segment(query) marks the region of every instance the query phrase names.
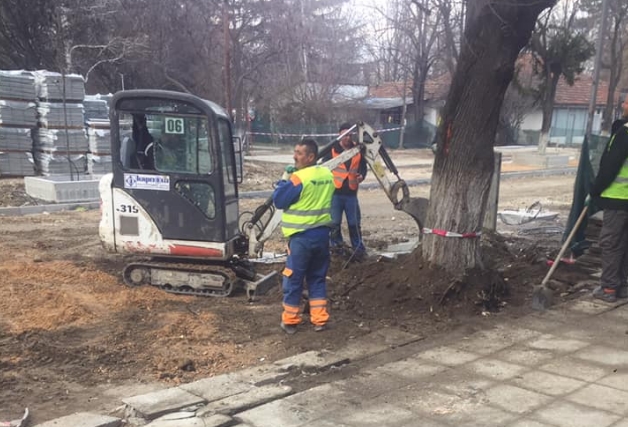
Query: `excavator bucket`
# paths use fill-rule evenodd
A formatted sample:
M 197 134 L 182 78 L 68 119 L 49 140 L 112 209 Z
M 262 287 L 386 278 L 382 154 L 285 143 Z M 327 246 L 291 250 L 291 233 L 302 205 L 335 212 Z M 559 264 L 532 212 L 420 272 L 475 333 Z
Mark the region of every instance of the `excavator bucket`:
M 398 170 L 388 153 L 378 132 L 369 125 L 361 122 L 356 125 L 358 138 L 359 148 L 375 177 L 386 194 L 393 204 L 394 208 L 410 215 L 417 223 L 419 230 L 422 230 L 427 211 L 429 200 L 421 197 L 411 198 L 408 186 L 404 180 L 400 178 Z
M 409 189 L 407 184 L 403 179 L 399 179 L 391 185 L 388 191 L 384 188 L 392 203 L 395 209 L 402 211 L 410 215 L 417 223 L 419 230 L 422 230 L 425 220 L 429 203 L 429 199 L 422 197 L 410 197 Z
M 255 298 L 255 296 L 264 295 L 273 287 L 278 283 L 277 272 L 273 271 L 265 275 L 257 274 L 254 282 L 249 282 L 245 284 L 245 290 L 247 294 L 249 301 L 253 301 Z
M 426 218 L 429 201 L 429 199 L 421 197 L 415 197 L 411 198 L 409 197 L 399 205 L 398 209 L 406 213 L 412 217 L 417 223 L 419 230 L 422 230 Z

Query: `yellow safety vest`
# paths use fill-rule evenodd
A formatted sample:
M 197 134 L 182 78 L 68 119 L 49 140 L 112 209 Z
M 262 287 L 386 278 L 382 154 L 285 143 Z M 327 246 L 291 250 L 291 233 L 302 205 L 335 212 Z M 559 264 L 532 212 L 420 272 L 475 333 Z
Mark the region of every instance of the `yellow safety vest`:
M 614 181 L 601 193 L 601 197 L 611 199 L 624 200 L 628 200 L 628 159 L 626 159 Z M 616 132 L 611 139 L 608 146 L 608 150 L 610 150 L 616 136 L 620 132 L 628 132 L 628 126 L 624 125 L 624 127 Z
M 293 172 L 291 179 L 293 183 L 301 183 L 303 187 L 298 201 L 282 212 L 282 231 L 285 237 L 310 229 L 331 224 L 331 201 L 335 189 L 332 172 L 324 166 L 312 166 Z

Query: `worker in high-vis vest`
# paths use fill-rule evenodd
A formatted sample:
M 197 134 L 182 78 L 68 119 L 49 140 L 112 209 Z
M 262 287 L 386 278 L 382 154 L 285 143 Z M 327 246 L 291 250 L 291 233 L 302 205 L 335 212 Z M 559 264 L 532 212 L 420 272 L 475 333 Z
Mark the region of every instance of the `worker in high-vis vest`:
M 607 302 L 616 302 L 618 298 L 628 298 L 628 159 L 628 94 L 622 105 L 623 115 L 622 119 L 613 123 L 613 132 L 601 158 L 599 171 L 586 202 L 593 203 L 603 211 L 603 225 L 600 233 L 599 244 L 602 250 L 602 273 L 600 281 L 600 286 L 594 289 L 593 296 Z
M 283 312 L 280 326 L 288 334 L 296 333 L 298 325 L 302 322 L 301 311 L 301 301 L 304 281 L 307 283 L 310 319 L 315 331 L 321 331 L 326 328 L 329 317 L 327 309 L 326 276 L 330 261 L 329 242 L 329 234 L 331 223 L 331 202 L 334 190 L 333 175 L 327 167 L 315 165 L 318 155 L 318 146 L 313 139 L 305 139 L 295 145 L 294 151 L 295 171 L 290 174 L 286 173 L 277 184 L 273 196 L 273 202 L 278 209 L 283 209 L 281 224 L 283 235 L 288 238 L 288 255 L 283 273 Z
M 367 175 L 367 166 L 366 161 L 360 153 L 336 167 L 333 171 L 335 190 L 332 202 L 332 220 L 331 241 L 332 251 L 341 250 L 345 247 L 341 229 L 343 213 L 346 218 L 352 251 L 350 255 L 351 260 L 360 261 L 365 257 L 366 253 L 361 234 L 361 217 L 357 194 L 359 185 Z M 337 157 L 344 151 L 355 147 L 351 135 L 347 131 L 353 126 L 349 123 L 343 123 L 339 129 L 340 139 L 333 144 L 330 154 L 324 160 Z

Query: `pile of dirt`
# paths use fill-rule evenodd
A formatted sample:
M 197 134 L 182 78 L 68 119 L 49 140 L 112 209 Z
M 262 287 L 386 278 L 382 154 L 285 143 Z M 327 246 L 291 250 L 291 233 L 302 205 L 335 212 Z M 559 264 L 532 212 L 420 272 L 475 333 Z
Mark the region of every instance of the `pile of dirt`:
M 527 311 L 533 287 L 539 284 L 548 269 L 547 261 L 555 246 L 551 249 L 516 238 L 508 238 L 498 235 L 488 235 L 481 241 L 485 268 L 470 271 L 463 277 L 457 277 L 437 267 L 430 266 L 423 260 L 419 251 L 404 255 L 393 261 L 380 257 L 370 262 L 349 264 L 347 268 L 344 262 L 335 261 L 330 270 L 330 293 L 333 306 L 360 318 L 364 321 L 376 321 L 381 324 L 398 327 L 413 332 L 424 331 L 427 324 L 436 322 L 436 329 L 440 322 L 450 323 L 478 316 L 486 316 L 508 310 L 513 314 Z M 558 300 L 570 298 L 582 290 L 574 285 L 590 279 L 590 271 L 577 265 L 558 267 L 551 282 Z
M 0 207 L 8 207 L 10 206 L 15 207 L 40 204 L 38 200 L 33 198 L 26 193 L 23 179 L 17 178 L 0 178 Z

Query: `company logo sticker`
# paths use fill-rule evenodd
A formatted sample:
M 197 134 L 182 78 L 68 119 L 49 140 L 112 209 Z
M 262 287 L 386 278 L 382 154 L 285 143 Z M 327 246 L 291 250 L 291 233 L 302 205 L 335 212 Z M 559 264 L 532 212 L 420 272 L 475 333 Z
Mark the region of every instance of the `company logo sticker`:
M 149 190 L 166 191 L 170 191 L 170 180 L 169 176 L 136 174 L 128 174 L 124 173 L 124 188 L 129 189 L 138 189 Z

